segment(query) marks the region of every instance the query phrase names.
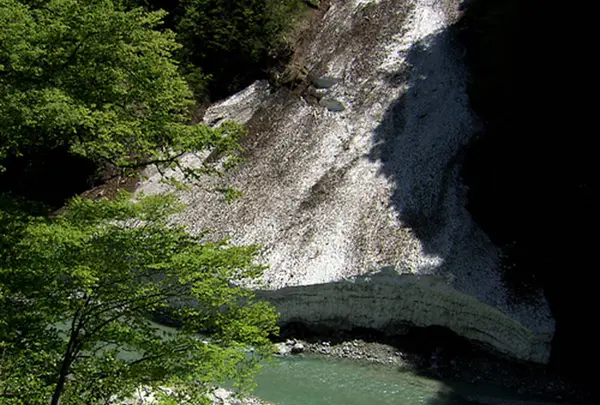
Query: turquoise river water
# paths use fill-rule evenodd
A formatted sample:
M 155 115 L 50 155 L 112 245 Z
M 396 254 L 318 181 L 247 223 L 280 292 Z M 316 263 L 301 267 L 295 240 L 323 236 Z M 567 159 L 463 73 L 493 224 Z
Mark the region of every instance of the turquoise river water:
M 400 370 L 396 367 L 307 354 L 280 357 L 271 364 L 265 364 L 256 380 L 257 386 L 252 395 L 274 405 L 554 405 L 535 401 L 516 395 L 511 391 L 495 386 L 472 385 L 464 382 L 445 382 L 420 376 L 413 373 Z M 174 329 L 161 325 L 155 324 L 158 330 L 174 331 Z
M 258 385 L 254 393 L 255 396 L 275 405 L 471 405 L 483 403 L 504 404 L 534 404 L 522 398 L 513 397 L 507 392 L 490 387 L 470 387 L 464 383 L 459 390 L 454 383 L 451 389 L 446 383 L 418 376 L 408 372 L 402 372 L 393 367 L 373 364 L 366 364 L 340 359 L 306 356 L 293 356 L 279 359 L 278 364 L 265 366 L 257 380 Z M 486 397 L 487 401 L 479 402 L 481 397 Z

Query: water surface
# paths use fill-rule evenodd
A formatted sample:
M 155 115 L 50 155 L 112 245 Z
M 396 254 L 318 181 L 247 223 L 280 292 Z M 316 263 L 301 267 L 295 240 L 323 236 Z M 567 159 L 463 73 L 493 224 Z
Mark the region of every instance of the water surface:
M 257 380 L 258 386 L 254 392 L 255 396 L 277 405 L 439 405 L 465 405 L 475 403 L 448 395 L 449 390 L 442 382 L 422 377 L 406 372 L 400 372 L 396 367 L 359 363 L 346 360 L 308 356 L 294 356 L 279 359 L 278 364 L 265 366 Z

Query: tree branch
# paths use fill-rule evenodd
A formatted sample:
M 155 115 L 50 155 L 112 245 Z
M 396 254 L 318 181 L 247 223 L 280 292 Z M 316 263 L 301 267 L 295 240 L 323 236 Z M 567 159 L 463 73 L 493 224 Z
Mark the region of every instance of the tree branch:
M 111 323 L 117 321 L 120 317 L 127 316 L 126 312 L 133 313 L 144 309 L 160 303 L 163 299 L 168 298 L 172 298 L 171 296 L 167 296 L 162 292 L 160 293 L 156 293 L 149 297 L 143 297 L 143 299 L 158 297 L 159 299 L 152 301 L 148 302 L 146 301 L 137 306 L 128 308 L 122 312 L 105 320 L 98 325 L 86 334 L 86 337 L 90 337 L 93 336 L 99 332 L 105 327 Z M 110 309 L 107 309 L 95 315 L 95 317 L 99 317 L 100 314 L 110 311 Z M 116 309 L 113 305 L 112 309 Z
M 167 163 L 171 163 L 175 162 L 184 155 L 188 151 L 183 151 L 175 155 L 164 158 L 159 159 L 145 160 L 127 163 L 116 164 L 120 167 L 127 168 L 135 168 L 146 167 L 150 165 L 159 165 Z
M 59 372 L 58 379 L 51 400 L 51 405 L 58 405 L 63 392 L 66 379 L 73 361 L 75 360 L 74 353 L 80 345 L 79 342 L 79 337 L 80 329 L 83 325 L 80 321 L 79 317 L 83 307 L 79 307 L 75 312 L 71 324 L 71 332 L 67 346 Z
M 146 361 L 159 359 L 167 356 L 173 353 L 178 353 L 183 352 L 192 348 L 194 346 L 188 345 L 187 346 L 175 349 L 172 351 L 168 353 L 153 355 L 141 358 L 128 363 L 126 363 L 128 367 L 131 367 L 139 364 Z

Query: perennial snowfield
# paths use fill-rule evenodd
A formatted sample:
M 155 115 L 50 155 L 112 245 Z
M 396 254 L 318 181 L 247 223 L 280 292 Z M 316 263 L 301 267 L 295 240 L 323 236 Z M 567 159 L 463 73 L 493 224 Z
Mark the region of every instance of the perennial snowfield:
M 227 118 L 247 123 L 251 135 L 245 140 L 245 162 L 222 178 L 212 178 L 180 195 L 189 208 L 178 218 L 197 232 L 209 228 L 215 238 L 229 235 L 236 244 L 258 243 L 265 246 L 262 258 L 270 267 L 263 276 L 268 289 L 263 293 L 281 311 L 281 322 L 297 321 L 309 324 L 334 324 L 338 327 L 370 327 L 397 334 L 399 325 L 444 326 L 469 339 L 511 357 L 546 364 L 555 325 L 542 292 L 523 301 L 511 295 L 501 280 L 499 252 L 466 212 L 466 192 L 459 175 L 463 150 L 479 126 L 468 102 L 463 52 L 450 27 L 460 17 L 456 0 L 411 0 L 349 1 L 333 0 L 299 61 L 309 74 L 297 89 L 273 88 L 261 81 L 206 111 L 205 122 L 216 125 Z M 155 173 L 139 187 L 147 193 L 165 192 L 168 188 Z M 212 189 L 231 185 L 245 194 L 229 204 Z M 201 161 L 189 156 L 187 164 L 198 165 Z

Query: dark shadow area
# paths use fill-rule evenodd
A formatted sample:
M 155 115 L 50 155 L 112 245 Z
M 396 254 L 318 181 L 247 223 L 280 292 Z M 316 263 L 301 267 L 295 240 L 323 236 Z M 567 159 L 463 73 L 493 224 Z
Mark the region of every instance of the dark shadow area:
M 460 106 L 461 100 L 455 101 L 457 90 L 461 85 L 460 67 L 444 69 L 438 66 L 448 64 L 459 65 L 461 48 L 457 42 L 454 29 L 449 29 L 428 37 L 411 47 L 406 57 L 404 66 L 400 66 L 398 71 L 387 78 L 392 84 L 396 84 L 399 77 L 408 78 L 406 91 L 388 108 L 374 134 L 374 146 L 369 156 L 371 160 L 381 162 L 381 174 L 394 181 L 394 190 L 390 203 L 398 212 L 405 226 L 409 227 L 422 242 L 425 253 L 443 256 L 443 234 L 450 213 L 457 208 L 446 203 L 464 192 L 455 182 L 464 154 L 464 146 L 469 138 L 472 125 L 471 118 L 464 114 L 465 108 Z M 440 103 L 430 103 L 429 99 L 447 100 L 442 111 L 436 108 Z
M 535 70 L 542 70 L 542 66 L 534 67 L 540 51 L 539 44 L 543 43 L 535 25 L 535 19 L 528 15 L 530 6 L 517 1 L 475 1 L 468 7 L 460 24 L 460 33 L 459 37 L 467 50 L 465 57 L 469 70 L 468 92 L 472 108 L 486 124 L 481 132 L 469 144 L 462 170 L 462 176 L 469 189 L 467 207 L 473 218 L 497 246 L 502 247 L 505 253 L 503 264 L 506 281 L 519 294 L 526 294 L 528 289 L 544 286 L 534 269 L 524 264 L 519 266 L 519 247 L 516 230 L 524 226 L 533 213 L 530 203 L 535 196 L 533 192 L 536 184 L 543 180 L 543 173 L 538 173 L 526 168 L 525 160 L 531 163 L 531 169 L 540 162 L 535 153 L 535 148 L 528 150 L 528 140 L 532 140 L 542 125 L 532 107 L 540 104 L 540 95 Z
M 54 150 L 45 150 L 27 153 L 19 157 L 10 157 L 1 163 L 7 168 L 5 172 L 0 174 L 0 193 L 9 193 L 25 199 L 45 204 L 50 209 L 61 208 L 66 200 L 93 187 L 98 179 L 98 167 L 96 163 L 88 159 L 70 154 L 66 149 L 56 149 Z
M 573 33 L 567 26 L 558 27 L 554 21 L 568 20 L 565 9 L 558 4 L 517 1 L 479 1 L 471 1 L 459 25 L 461 42 L 466 46 L 466 60 L 470 75 L 468 91 L 472 107 L 485 123 L 484 131 L 469 145 L 463 169 L 463 176 L 469 188 L 468 208 L 473 217 L 494 242 L 504 250 L 504 272 L 507 281 L 517 293 L 525 293 L 529 287 L 542 286 L 556 321 L 556 331 L 552 347 L 551 369 L 571 381 L 594 388 L 595 380 L 587 365 L 600 362 L 593 321 L 589 316 L 589 310 L 596 307 L 594 295 L 596 271 L 592 269 L 597 260 L 590 255 L 595 251 L 592 197 L 595 147 L 586 122 L 588 116 L 581 104 L 587 76 L 578 61 L 585 53 L 575 56 L 575 45 L 567 47 L 566 54 L 556 54 L 560 43 L 574 43 Z
M 165 17 L 161 29 L 172 30 L 177 34 L 177 41 L 184 46 L 175 52 L 175 56 L 181 64 L 181 72 L 186 78 L 197 100 L 203 104 L 222 100 L 242 90 L 257 80 L 270 79 L 273 72 L 283 70 L 292 57 L 293 49 L 282 45 L 276 39 L 282 35 L 278 16 L 274 21 L 270 10 L 276 2 L 269 2 L 264 0 L 247 2 L 235 0 L 195 2 L 199 5 L 194 7 L 194 2 L 175 0 L 129 0 L 125 3 L 128 8 L 143 7 L 150 11 L 164 10 L 168 13 Z M 289 13 L 301 14 L 299 7 L 302 2 L 297 1 L 297 7 Z M 186 8 L 194 10 L 186 13 Z
M 573 86 L 585 77 L 571 77 L 562 85 L 548 72 L 558 56 L 550 39 L 550 33 L 557 28 L 549 20 L 551 6 L 540 7 L 532 2 L 472 0 L 458 23 L 412 47 L 406 56 L 411 72 L 407 90 L 386 112 L 375 134 L 375 143 L 370 158 L 382 163 L 382 174 L 394 181 L 395 189 L 391 202 L 405 223 L 422 242 L 426 253 L 446 258 L 438 235 L 453 215 L 445 203 L 450 198 L 466 196 L 466 208 L 476 223 L 502 252 L 503 277 L 515 300 L 526 300 L 532 290 L 542 288 L 549 302 L 556 324 L 550 364 L 542 373 L 563 381 L 589 398 L 595 381 L 586 364 L 599 364 L 600 353 L 596 348 L 593 319 L 595 276 L 592 215 L 593 136 L 583 128 L 574 109 L 556 88 L 560 86 Z M 440 80 L 452 81 L 453 77 L 440 78 L 435 72 L 435 63 L 454 58 L 458 52 L 467 65 L 469 103 L 481 121 L 483 127 L 468 141 L 448 139 L 455 147 L 443 148 L 445 133 L 457 133 L 451 110 L 444 106 L 437 111 L 421 100 L 426 96 L 439 97 L 444 88 Z M 436 113 L 444 125 L 431 126 L 428 122 Z M 452 183 L 458 172 L 464 184 Z M 390 80 L 406 71 L 402 68 Z

